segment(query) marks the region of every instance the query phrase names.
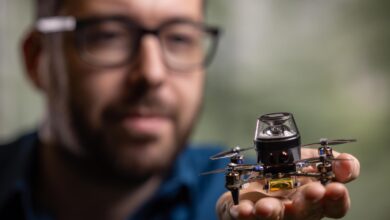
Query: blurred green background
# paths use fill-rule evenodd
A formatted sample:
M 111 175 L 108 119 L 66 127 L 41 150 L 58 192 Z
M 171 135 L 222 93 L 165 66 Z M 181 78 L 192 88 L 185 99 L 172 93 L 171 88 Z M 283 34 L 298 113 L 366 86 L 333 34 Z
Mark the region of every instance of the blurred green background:
M 390 176 L 389 145 L 387 141 L 390 133 L 390 42 L 390 2 L 384 0 L 210 0 L 207 15 L 209 23 L 220 25 L 224 30 L 217 55 L 208 72 L 204 110 L 193 139 L 196 142 L 210 142 L 222 144 L 232 147 L 236 145 L 247 146 L 252 144 L 256 118 L 262 114 L 280 111 L 292 112 L 298 124 L 304 143 L 317 141 L 320 137 L 337 138 L 358 138 L 358 143 L 334 148 L 339 151 L 353 153 L 361 162 L 362 169 L 360 179 L 348 184 L 352 200 L 352 209 L 344 219 L 387 219 L 390 215 L 389 188 Z M 29 129 L 34 128 L 41 117 L 43 100 L 37 92 L 27 83 L 23 74 L 18 43 L 32 19 L 31 1 L 21 0 L 0 0 L 0 140 L 5 141 Z

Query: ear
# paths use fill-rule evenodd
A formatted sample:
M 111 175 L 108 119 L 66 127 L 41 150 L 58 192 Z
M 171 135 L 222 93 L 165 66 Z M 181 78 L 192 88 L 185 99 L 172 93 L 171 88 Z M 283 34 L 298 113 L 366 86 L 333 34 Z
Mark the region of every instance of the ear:
M 42 38 L 42 35 L 36 31 L 30 31 L 25 36 L 22 41 L 22 51 L 23 59 L 26 71 L 25 71 L 27 76 L 36 88 L 40 90 L 44 90 L 43 85 L 42 73 L 40 73 L 41 69 L 43 54 L 44 50 Z

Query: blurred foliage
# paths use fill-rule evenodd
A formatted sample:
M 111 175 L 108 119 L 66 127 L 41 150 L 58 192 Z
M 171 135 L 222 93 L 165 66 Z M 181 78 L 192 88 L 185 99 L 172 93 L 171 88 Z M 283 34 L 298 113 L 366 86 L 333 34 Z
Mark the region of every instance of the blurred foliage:
M 361 0 L 297 0 L 293 1 L 223 0 L 210 1 L 209 22 L 221 25 L 225 30 L 216 60 L 209 69 L 205 109 L 194 140 L 202 142 L 211 140 L 232 147 L 236 145 L 248 146 L 252 144 L 256 118 L 265 113 L 280 111 L 293 112 L 305 143 L 312 142 L 322 137 L 336 138 L 353 137 L 358 139 L 357 143 L 334 148 L 339 151 L 351 153 L 360 159 L 362 168 L 360 178 L 349 185 L 352 201 L 352 209 L 344 219 L 388 219 L 390 207 L 385 189 L 390 178 L 388 171 L 390 167 L 387 158 L 390 152 L 387 141 L 390 128 L 390 65 L 390 41 L 390 15 L 388 11 L 389 2 L 384 0 L 367 1 Z
M 362 163 L 361 177 L 348 185 L 352 199 L 352 209 L 344 219 L 387 219 L 390 212 L 390 205 L 386 191 L 388 181 L 390 181 L 388 157 L 390 152 L 387 141 L 390 128 L 390 61 L 390 25 L 389 0 L 297 0 L 293 1 L 281 0 L 209 0 L 207 15 L 208 22 L 222 26 L 224 31 L 214 63 L 209 67 L 203 113 L 192 140 L 196 142 L 212 142 L 224 144 L 230 147 L 237 145 L 247 146 L 252 144 L 256 118 L 265 113 L 280 111 L 292 112 L 298 124 L 304 144 L 315 141 L 322 137 L 335 138 L 358 138 L 358 143 L 334 148 L 339 151 L 353 153 Z M 36 125 L 42 111 L 42 100 L 23 79 L 18 42 L 23 31 L 31 20 L 30 5 L 22 0 L 0 0 L 0 139 L 12 136 Z

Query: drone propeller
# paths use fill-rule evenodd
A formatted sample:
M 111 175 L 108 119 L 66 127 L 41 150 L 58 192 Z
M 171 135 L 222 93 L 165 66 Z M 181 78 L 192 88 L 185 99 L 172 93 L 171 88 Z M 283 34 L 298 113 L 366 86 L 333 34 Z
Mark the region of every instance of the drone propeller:
M 201 176 L 205 175 L 216 174 L 225 172 L 227 170 L 224 168 L 220 169 L 218 169 L 210 171 L 204 172 L 200 174 Z
M 302 145 L 302 147 L 305 147 L 317 145 L 336 145 L 348 143 L 352 142 L 356 142 L 356 139 L 337 139 L 333 140 L 321 139 L 320 142 L 313 143 Z
M 248 172 L 261 170 L 261 168 L 259 168 L 259 165 L 244 164 L 246 165 L 236 165 L 233 167 L 228 165 L 226 168 L 223 168 L 214 170 L 201 173 L 200 175 L 205 175 L 221 173 L 228 171 L 232 171 L 232 170 L 240 172 Z
M 210 157 L 211 160 L 215 160 L 225 158 L 229 158 L 237 155 L 241 152 L 249 150 L 254 149 L 254 147 L 244 148 L 241 149 L 239 146 L 236 147 L 227 151 L 221 152 L 217 154 Z
M 321 162 L 321 161 L 320 157 L 312 157 L 314 158 L 310 158 L 298 160 L 293 163 L 307 163 L 311 164 L 313 163 L 317 163 Z M 351 161 L 354 159 L 347 158 L 349 159 L 345 158 L 326 158 L 327 161 Z

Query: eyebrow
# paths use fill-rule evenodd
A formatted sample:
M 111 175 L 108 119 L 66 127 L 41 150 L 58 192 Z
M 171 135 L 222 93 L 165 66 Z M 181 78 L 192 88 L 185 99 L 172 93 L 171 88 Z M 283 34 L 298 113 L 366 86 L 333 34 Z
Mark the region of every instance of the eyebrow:
M 140 20 L 135 17 L 130 15 L 117 14 L 105 15 L 99 14 L 93 15 L 93 14 L 88 16 L 77 18 L 75 19 L 79 21 L 98 20 L 103 20 L 108 19 L 117 20 L 128 21 L 140 26 L 146 26 Z M 165 24 L 174 23 L 185 23 L 200 24 L 204 24 L 203 20 L 199 21 L 189 17 L 183 16 L 173 16 L 166 19 L 161 19 L 161 23 L 160 21 L 156 26 L 157 27 Z
M 170 23 L 182 23 L 180 22 L 185 23 L 203 23 L 203 20 L 199 21 L 189 18 L 190 17 L 176 16 L 178 17 L 173 17 L 165 20 L 161 23 L 159 24 Z

